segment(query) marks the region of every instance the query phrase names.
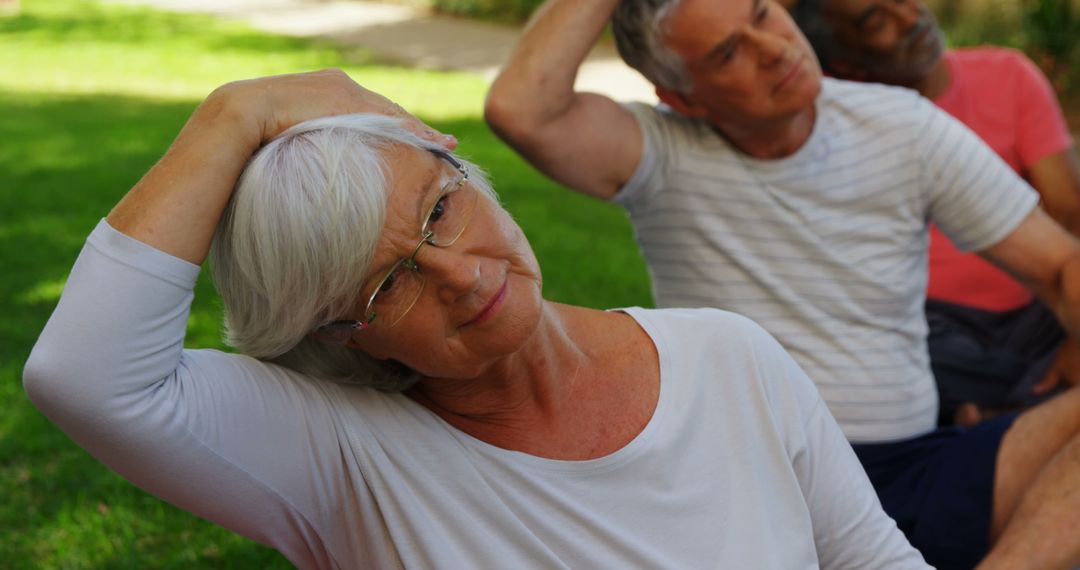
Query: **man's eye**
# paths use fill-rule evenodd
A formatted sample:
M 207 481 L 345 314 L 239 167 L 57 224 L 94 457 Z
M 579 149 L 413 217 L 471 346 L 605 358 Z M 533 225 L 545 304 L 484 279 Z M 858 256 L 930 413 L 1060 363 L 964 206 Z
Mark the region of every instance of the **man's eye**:
M 733 46 L 724 52 L 721 57 L 721 63 L 724 64 L 728 63 L 732 61 L 737 52 L 737 46 Z
M 868 33 L 873 33 L 880 32 L 884 27 L 886 23 L 884 16 L 877 13 L 864 21 L 861 27 L 863 32 Z
M 769 8 L 766 6 L 756 14 L 756 22 L 760 23 L 765 20 L 769 12 Z

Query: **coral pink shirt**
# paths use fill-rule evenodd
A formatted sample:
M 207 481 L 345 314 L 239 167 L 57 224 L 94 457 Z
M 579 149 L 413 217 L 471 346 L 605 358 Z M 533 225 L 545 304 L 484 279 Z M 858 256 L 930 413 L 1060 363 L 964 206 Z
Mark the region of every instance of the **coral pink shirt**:
M 1033 63 L 1022 54 L 1014 50 L 990 47 L 950 50 L 944 55 L 952 77 L 948 90 L 933 101 L 941 108 L 968 126 L 1017 172 L 1023 176 L 1032 165 L 1043 158 L 1071 147 L 1072 141 L 1056 96 L 1048 81 Z M 931 226 L 928 298 L 950 302 L 991 311 L 1003 311 L 1017 308 L 1032 301 L 1033 295 L 1028 289 L 976 254 L 961 251 L 935 226 Z

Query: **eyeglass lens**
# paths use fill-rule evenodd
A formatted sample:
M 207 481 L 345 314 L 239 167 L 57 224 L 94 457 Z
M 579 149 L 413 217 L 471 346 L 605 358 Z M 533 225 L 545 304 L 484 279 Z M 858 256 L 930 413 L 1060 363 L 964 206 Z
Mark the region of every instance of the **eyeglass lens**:
M 416 254 L 427 244 L 442 248 L 452 245 L 463 233 L 470 220 L 476 205 L 478 192 L 466 184 L 467 176 L 458 174 L 441 190 L 440 196 L 427 214 L 421 233 L 423 238 L 410 257 L 399 260 L 380 283 L 373 293 L 366 312 L 367 321 L 372 324 L 378 319 L 380 325 L 391 327 L 397 324 L 415 304 L 422 294 L 425 284 L 423 272 L 415 261 Z

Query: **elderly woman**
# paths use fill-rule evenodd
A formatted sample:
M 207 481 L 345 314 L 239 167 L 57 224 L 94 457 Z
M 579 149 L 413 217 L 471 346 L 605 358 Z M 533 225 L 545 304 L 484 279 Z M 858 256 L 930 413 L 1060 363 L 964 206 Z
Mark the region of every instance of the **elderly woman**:
M 39 408 L 93 455 L 146 491 L 274 548 L 302 568 L 625 568 L 912 568 L 924 563 L 882 511 L 854 456 L 808 379 L 767 334 L 741 317 L 715 310 L 597 311 L 543 301 L 539 267 L 520 229 L 498 204 L 479 170 L 448 152 L 442 135 L 425 134 L 416 121 L 337 71 L 237 82 L 218 89 L 197 109 L 170 149 L 92 233 L 72 272 L 66 290 L 25 368 L 26 389 Z M 199 265 L 209 253 L 225 309 L 229 341 L 244 355 L 183 348 L 186 318 Z

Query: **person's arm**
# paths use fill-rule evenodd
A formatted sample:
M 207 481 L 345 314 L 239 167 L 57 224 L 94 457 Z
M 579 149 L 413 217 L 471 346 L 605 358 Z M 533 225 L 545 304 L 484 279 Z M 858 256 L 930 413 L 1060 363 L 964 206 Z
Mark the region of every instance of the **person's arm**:
M 1080 339 L 1080 242 L 1040 209 L 1035 209 L 1010 233 L 1003 239 L 980 253 L 1030 287 L 1048 307 L 1054 311 L 1072 339 Z
M 885 513 L 865 471 L 813 382 L 774 338 L 755 324 L 750 334 L 759 357 L 754 359 L 765 373 L 779 428 L 783 433 L 796 477 L 811 517 L 814 540 L 821 568 L 844 569 L 880 568 L 899 569 L 929 569 L 920 553 L 914 549 L 893 520 Z
M 1001 72 L 1007 74 L 1004 80 L 1016 90 L 1015 103 L 1015 149 L 1023 175 L 1041 196 L 1042 205 L 1049 216 L 1075 235 L 1080 235 L 1080 171 L 1074 151 L 1070 132 L 1054 88 L 1038 66 L 1022 53 L 1008 50 L 1001 62 Z
M 285 370 L 249 358 L 212 351 L 184 351 L 183 344 L 198 266 L 156 250 L 117 231 L 102 221 L 89 237 L 72 270 L 58 304 L 37 341 L 22 373 L 27 396 L 46 417 L 97 460 L 144 490 L 183 509 L 275 548 L 300 567 L 330 567 L 330 548 L 326 543 L 326 531 L 335 527 L 318 514 L 340 498 L 340 446 L 327 403 L 309 383 L 295 381 Z
M 642 155 L 644 142 L 639 126 L 631 113 L 607 97 L 574 91 L 574 80 L 579 68 L 610 18 L 619 0 L 550 0 L 539 9 L 527 27 L 519 44 L 489 91 L 485 107 L 485 118 L 496 133 L 542 172 L 575 190 L 604 199 L 612 198 L 632 176 Z
M 1043 207 L 1052 218 L 1075 236 L 1080 236 L 1080 167 L 1074 149 L 1071 147 L 1044 157 L 1038 160 L 1027 169 L 1026 175 L 1031 184 L 1040 194 Z
M 185 350 L 183 346 L 196 277 L 220 216 L 248 156 L 262 143 L 298 121 L 334 113 L 375 112 L 403 116 L 420 135 L 427 129 L 384 98 L 360 88 L 341 72 L 328 71 L 232 83 L 216 91 L 197 109 L 167 153 L 91 234 L 71 273 L 58 304 L 35 345 L 23 371 L 24 386 L 32 402 L 54 423 L 98 460 L 147 491 L 182 508 L 277 549 L 300 567 L 339 567 L 333 556 L 358 537 L 350 535 L 341 502 L 355 499 L 344 465 L 341 436 L 332 409 L 340 399 L 333 390 L 285 369 L 247 357 L 206 350 Z M 428 139 L 438 142 L 441 136 L 428 132 Z

